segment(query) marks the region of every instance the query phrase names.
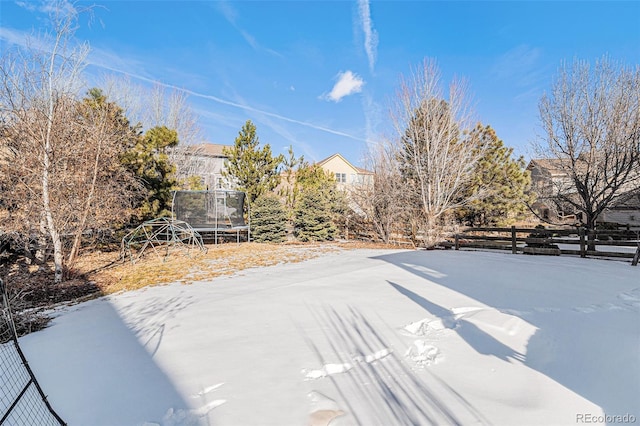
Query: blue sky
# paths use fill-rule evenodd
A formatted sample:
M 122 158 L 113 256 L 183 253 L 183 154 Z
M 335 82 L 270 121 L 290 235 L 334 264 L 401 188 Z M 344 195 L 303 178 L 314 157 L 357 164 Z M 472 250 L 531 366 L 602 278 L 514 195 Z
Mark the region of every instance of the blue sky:
M 79 2 L 75 6 L 98 4 L 91 19 L 82 15 L 76 37 L 91 44 L 87 72 L 96 80 L 104 73 L 130 77 L 133 82 L 148 85 L 154 81 L 186 91 L 207 142 L 231 144 L 247 118 L 255 122 L 260 140 L 279 154 L 292 144 L 296 153 L 316 162 L 338 151 L 359 166 L 368 143 L 376 143 L 389 126 L 388 106 L 402 74 L 406 75 L 426 57 L 437 60 L 445 85 L 455 76 L 466 78 L 472 91 L 476 120 L 494 127 L 499 137 L 519 155 L 531 156 L 530 144 L 540 132 L 536 107 L 543 92 L 548 89 L 561 61 L 577 58 L 593 61 L 605 55 L 629 65 L 640 64 L 640 2 L 586 1 L 294 1 L 99 1 Z M 46 25 L 45 2 L 0 0 L 0 52 Z

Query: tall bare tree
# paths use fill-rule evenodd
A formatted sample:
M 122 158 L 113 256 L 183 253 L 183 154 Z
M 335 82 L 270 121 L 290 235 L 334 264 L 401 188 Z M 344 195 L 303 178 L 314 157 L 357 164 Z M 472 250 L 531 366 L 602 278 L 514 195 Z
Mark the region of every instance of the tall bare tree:
M 549 93 L 543 96 L 539 105 L 540 118 L 544 133 L 541 141 L 536 144 L 537 153 L 543 158 L 553 160 L 554 167 L 564 175 L 562 179 L 549 180 L 547 191 L 538 191 L 539 200 L 581 213 L 583 222 L 590 229 L 594 229 L 599 215 L 605 210 L 624 198 L 640 192 L 640 65 L 628 66 L 615 63 L 606 57 L 599 60 L 593 65 L 581 60 L 562 65 Z
M 53 248 L 54 282 L 62 281 L 65 268 L 71 266 L 78 252 L 81 236 L 89 227 L 98 226 L 113 218 L 123 217 L 121 209 L 114 214 L 113 208 L 126 206 L 127 194 L 136 186 L 119 162 L 120 153 L 125 149 L 121 128 L 113 125 L 115 117 L 112 109 L 102 105 L 94 98 L 92 103 L 79 101 L 77 96 L 80 90 L 83 61 L 88 48 L 85 44 L 75 49 L 71 47 L 78 11 L 61 3 L 54 5 L 52 19 L 54 25 L 52 38 L 41 39 L 25 48 L 17 46 L 3 55 L 0 64 L 0 159 L 3 164 L 0 173 L 0 186 L 11 190 L 3 194 L 4 227 L 27 234 L 44 235 Z M 68 247 L 65 241 L 71 241 Z
M 397 139 L 397 154 L 402 175 L 408 208 L 418 207 L 427 246 L 433 246 L 441 236 L 439 230 L 439 221 L 448 213 L 470 201 L 464 194 L 472 178 L 476 163 L 483 155 L 483 149 L 475 149 L 468 136 L 470 132 L 470 114 L 468 90 L 463 82 L 455 80 L 449 84 L 447 94 L 442 90 L 439 71 L 434 61 L 426 59 L 420 68 L 414 69 L 408 78 L 401 78 L 400 85 L 391 112 L 391 116 Z M 479 191 L 473 196 L 481 196 L 483 191 Z
M 55 269 L 55 282 L 61 282 L 63 275 L 63 255 L 61 235 L 54 217 L 51 189 L 52 183 L 52 170 L 56 162 L 56 134 L 61 122 L 61 108 L 62 100 L 73 95 L 77 90 L 80 74 L 87 51 L 86 45 L 73 49 L 68 45 L 75 28 L 77 13 L 75 9 L 64 9 L 61 4 L 53 8 L 52 21 L 54 25 L 52 37 L 42 40 L 23 49 L 17 48 L 3 54 L 0 69 L 0 102 L 4 124 L 20 128 L 20 138 L 14 140 L 8 148 L 16 153 L 18 147 L 14 145 L 21 142 L 30 145 L 26 152 L 19 152 L 19 155 L 37 156 L 37 169 L 24 169 L 27 176 L 37 172 L 38 182 L 26 178 L 17 183 L 23 183 L 26 193 L 30 193 L 33 201 L 39 206 L 29 206 L 41 229 L 47 232 L 53 245 Z M 42 50 L 40 44 L 44 44 L 46 48 Z

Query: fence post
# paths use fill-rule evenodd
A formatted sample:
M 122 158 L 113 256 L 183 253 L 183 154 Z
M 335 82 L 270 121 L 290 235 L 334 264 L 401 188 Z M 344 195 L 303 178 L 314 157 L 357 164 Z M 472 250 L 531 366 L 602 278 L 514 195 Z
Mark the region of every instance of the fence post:
M 585 258 L 586 256 L 585 243 L 585 228 L 580 226 L 579 230 L 580 242 L 580 256 L 581 258 Z
M 512 254 L 517 254 L 517 246 L 516 235 L 515 226 L 511 226 L 511 238 L 512 250 Z
M 455 250 L 459 250 L 459 235 L 457 234 L 456 233 L 454 237 L 455 241 Z

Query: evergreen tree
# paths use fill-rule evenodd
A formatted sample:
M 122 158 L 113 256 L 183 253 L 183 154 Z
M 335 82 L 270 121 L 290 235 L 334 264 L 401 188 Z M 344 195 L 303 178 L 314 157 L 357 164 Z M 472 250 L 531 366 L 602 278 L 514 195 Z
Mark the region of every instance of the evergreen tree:
M 336 228 L 332 220 L 332 215 L 330 203 L 321 191 L 314 189 L 302 193 L 296 205 L 295 212 L 295 235 L 299 240 L 304 242 L 311 241 L 326 241 L 334 239 Z
M 259 149 L 259 139 L 256 133 L 256 127 L 249 119 L 242 128 L 232 148 L 226 148 L 222 151 L 228 158 L 225 162 L 224 177 L 236 182 L 239 190 L 246 192 L 249 203 L 253 203 L 260 195 L 274 190 L 281 180 L 277 170 L 285 158 L 281 155 L 274 157 L 269 144 L 264 145 L 263 149 Z
M 310 165 L 305 163 L 296 173 L 296 183 L 300 192 L 304 192 L 313 189 L 319 190 L 328 193 L 332 191 L 336 186 L 335 178 L 332 173 L 326 171 L 316 164 Z
M 300 191 L 297 179 L 298 172 L 303 168 L 308 167 L 308 165 L 305 161 L 303 156 L 297 157 L 295 156 L 292 145 L 290 146 L 288 152 L 288 157 L 283 160 L 282 167 L 283 165 L 282 176 L 284 177 L 284 181 L 278 191 L 278 193 L 283 199 L 285 210 L 289 219 L 292 220 L 297 196 Z
M 298 197 L 303 193 L 311 191 L 319 191 L 329 204 L 333 220 L 337 216 L 345 213 L 348 204 L 346 198 L 345 193 L 339 190 L 333 173 L 326 171 L 316 164 L 313 165 L 303 164 L 296 174 L 296 188 L 298 193 Z
M 266 194 L 259 197 L 253 204 L 252 210 L 251 233 L 254 241 L 259 242 L 283 242 L 286 238 L 286 231 L 287 215 L 281 202 L 274 194 Z
M 147 191 L 147 195 L 138 208 L 137 215 L 138 220 L 142 221 L 170 214 L 171 192 L 177 185 L 175 177 L 175 167 L 171 162 L 168 155 L 167 148 L 175 147 L 178 143 L 177 132 L 164 126 L 159 126 L 150 129 L 138 138 L 134 146 L 129 149 L 124 155 L 122 161 L 140 180 Z
M 294 210 L 294 234 L 300 241 L 323 241 L 332 240 L 335 236 L 337 231 L 335 223 L 337 216 L 343 212 L 345 204 L 344 195 L 337 188 L 335 180 L 332 174 L 326 172 L 317 165 L 309 165 L 300 168 L 296 174 L 297 199 Z
M 207 188 L 200 176 L 193 175 L 182 179 L 178 180 L 178 185 L 181 190 L 206 190 Z
M 465 207 L 458 209 L 456 213 L 459 219 L 473 225 L 491 225 L 504 226 L 523 216 L 527 210 L 527 203 L 530 197 L 527 193 L 530 187 L 530 175 L 525 169 L 525 163 L 523 157 L 512 159 L 513 148 L 505 147 L 492 128 L 478 124 L 471 134 L 471 139 L 476 148 L 484 151 L 483 155 L 476 165 L 473 176 L 472 184 L 466 195 L 472 200 Z

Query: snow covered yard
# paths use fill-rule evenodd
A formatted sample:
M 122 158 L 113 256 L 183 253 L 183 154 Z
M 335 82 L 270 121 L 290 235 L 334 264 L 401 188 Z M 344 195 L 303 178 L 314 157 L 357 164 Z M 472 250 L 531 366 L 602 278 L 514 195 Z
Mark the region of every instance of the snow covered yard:
M 482 252 L 380 250 L 362 249 L 330 253 L 304 262 L 247 270 L 238 275 L 186 285 L 176 284 L 117 294 L 60 310 L 49 328 L 19 340 L 52 405 L 70 425 L 279 425 L 332 424 L 392 425 L 431 424 L 561 425 L 621 422 L 622 416 L 640 423 L 640 269 L 624 262 L 564 257 L 529 256 Z

